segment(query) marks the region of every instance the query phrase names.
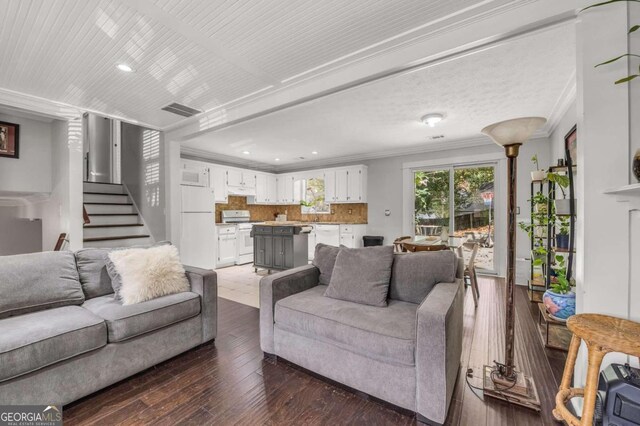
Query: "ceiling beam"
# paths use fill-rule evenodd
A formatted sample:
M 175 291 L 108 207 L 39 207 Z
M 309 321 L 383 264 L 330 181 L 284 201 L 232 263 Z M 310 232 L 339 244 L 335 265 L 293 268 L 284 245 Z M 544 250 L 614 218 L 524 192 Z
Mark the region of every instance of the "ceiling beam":
M 120 0 L 125 7 L 129 7 L 137 11 L 143 15 L 147 16 L 210 52 L 214 55 L 227 61 L 249 73 L 267 85 L 276 86 L 280 85 L 280 81 L 274 78 L 255 65 L 231 51 L 220 42 L 204 34 L 197 30 L 156 6 L 147 0 Z

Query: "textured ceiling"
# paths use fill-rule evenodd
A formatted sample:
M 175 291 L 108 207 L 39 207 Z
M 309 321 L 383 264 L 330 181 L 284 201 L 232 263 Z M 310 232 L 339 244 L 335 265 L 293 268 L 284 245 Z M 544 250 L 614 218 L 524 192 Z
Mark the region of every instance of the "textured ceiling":
M 477 11 L 519 2 L 515 0 L 340 0 L 215 0 L 2 0 L 1 4 L 0 49 L 0 88 L 15 91 L 160 127 L 172 125 L 183 119 L 159 109 L 172 102 L 184 103 L 198 109 L 206 110 L 295 82 L 296 78 L 308 77 L 344 60 L 356 60 L 391 46 L 409 34 L 417 35 L 431 24 L 469 16 Z M 115 70 L 116 63 L 127 63 L 135 69 L 135 73 L 128 74 Z
M 415 149 L 435 143 L 449 142 L 455 148 L 455 141 L 483 136 L 479 130 L 494 122 L 522 116 L 551 116 L 575 76 L 575 28 L 572 22 L 557 27 L 499 44 L 487 49 L 415 71 L 365 85 L 214 132 L 183 143 L 185 147 L 267 164 L 284 166 L 309 161 Z M 418 121 L 426 113 L 443 113 L 446 119 L 432 129 Z M 444 135 L 445 139 L 431 140 L 435 135 Z M 250 157 L 241 153 L 246 150 L 251 151 Z

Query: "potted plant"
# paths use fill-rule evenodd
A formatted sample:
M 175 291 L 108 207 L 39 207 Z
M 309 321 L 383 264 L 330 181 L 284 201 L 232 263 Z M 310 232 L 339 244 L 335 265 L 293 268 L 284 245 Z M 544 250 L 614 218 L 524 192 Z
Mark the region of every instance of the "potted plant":
M 531 160 L 534 164 L 536 168 L 536 170 L 531 172 L 531 177 L 533 181 L 543 181 L 545 178 L 545 171 L 540 169 L 538 160 L 537 155 L 534 155 L 531 159 Z
M 556 263 L 553 268 L 556 275 L 549 289 L 547 289 L 543 295 L 543 302 L 550 316 L 557 320 L 564 321 L 575 313 L 576 296 L 573 290 L 573 283 L 566 276 L 566 270 L 565 257 L 561 255 L 556 255 L 555 258 Z
M 548 197 L 539 191 L 533 196 L 532 200 L 534 207 L 534 212 L 541 214 L 546 214 L 548 210 Z
M 570 213 L 571 200 L 566 199 L 566 189 L 569 185 L 569 177 L 565 175 L 554 172 L 549 172 L 547 175 L 547 179 L 552 182 L 558 185 L 562 194 L 562 199 L 554 199 L 555 213 L 558 215 L 569 215 Z
M 555 237 L 556 241 L 556 247 L 563 249 L 569 249 L 569 219 L 564 216 L 558 216 L 558 232 Z

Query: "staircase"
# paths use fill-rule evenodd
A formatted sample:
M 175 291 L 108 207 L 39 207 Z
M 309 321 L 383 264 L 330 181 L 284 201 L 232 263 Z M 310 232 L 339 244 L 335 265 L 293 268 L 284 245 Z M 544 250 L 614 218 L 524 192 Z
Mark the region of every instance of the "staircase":
M 122 185 L 102 183 L 84 182 L 83 187 L 83 204 L 89 219 L 89 223 L 85 223 L 83 233 L 84 247 L 101 248 L 125 247 L 129 246 L 153 244 L 153 240 L 146 227 L 142 222 L 139 214 Z

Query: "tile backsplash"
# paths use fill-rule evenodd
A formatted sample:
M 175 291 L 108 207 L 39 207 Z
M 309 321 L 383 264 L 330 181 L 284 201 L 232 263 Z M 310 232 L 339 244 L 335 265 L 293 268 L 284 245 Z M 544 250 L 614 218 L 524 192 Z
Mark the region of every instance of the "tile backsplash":
M 259 221 L 268 221 L 275 220 L 276 215 L 287 213 L 287 220 L 292 221 L 313 221 L 328 222 L 362 224 L 366 224 L 368 219 L 368 206 L 366 203 L 344 204 L 331 204 L 331 214 L 301 214 L 301 205 L 259 205 L 247 204 L 246 197 L 240 196 L 228 196 L 228 204 L 216 204 L 216 222 L 221 222 L 221 211 L 226 210 L 249 210 L 251 213 L 251 219 Z

